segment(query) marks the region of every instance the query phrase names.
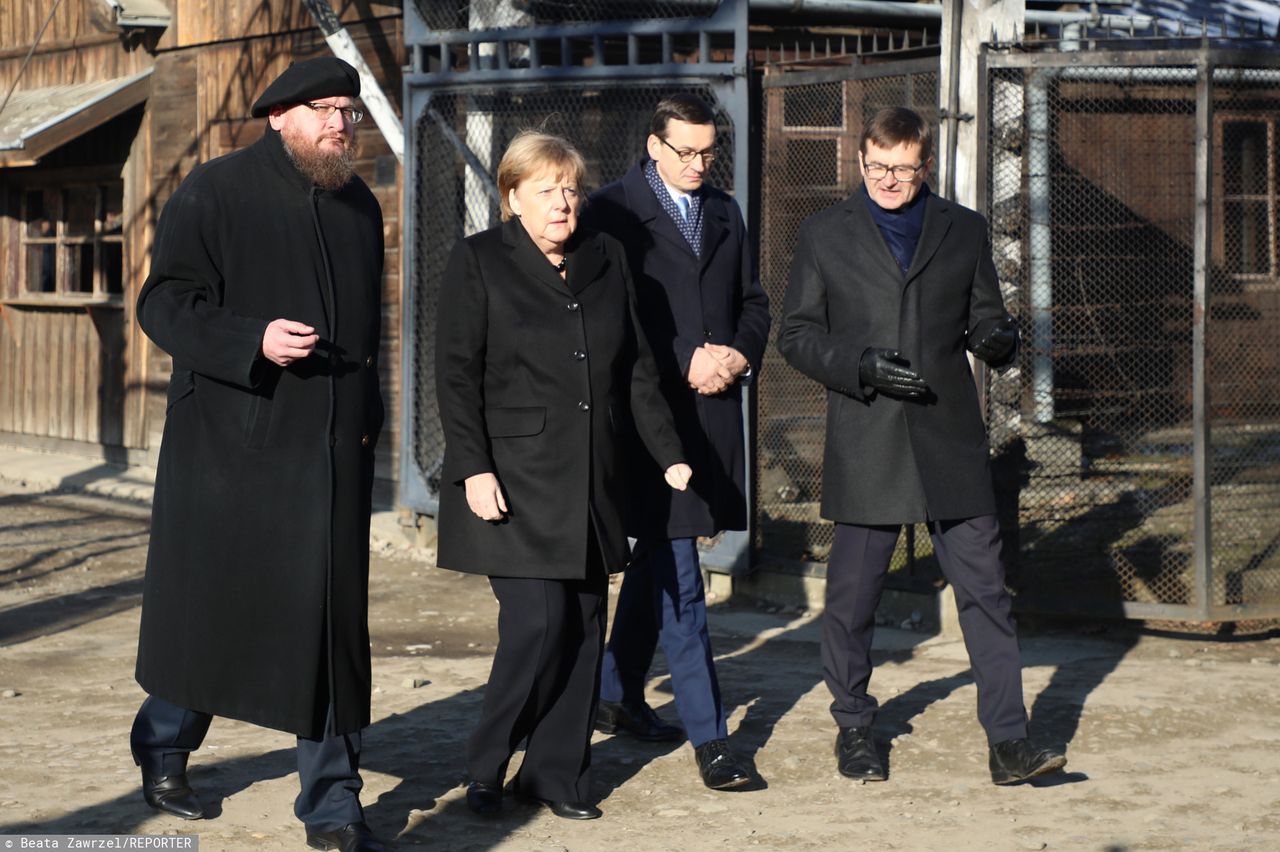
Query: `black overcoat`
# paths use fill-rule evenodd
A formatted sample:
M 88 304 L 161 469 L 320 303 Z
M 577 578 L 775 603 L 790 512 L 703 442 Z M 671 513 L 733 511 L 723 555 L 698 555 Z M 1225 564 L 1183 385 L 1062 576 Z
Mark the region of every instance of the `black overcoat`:
M 800 226 L 778 338 L 779 351 L 794 368 L 829 388 L 821 513 L 831 521 L 869 525 L 967 518 L 995 512 L 986 431 L 965 349 L 969 334 L 978 339 L 1006 314 L 992 260 L 986 221 L 976 212 L 929 194 L 916 254 L 905 277 L 888 249 L 861 192 L 810 217 Z M 859 386 L 859 359 L 867 347 L 897 348 L 928 384 L 932 393 L 920 401 L 901 401 Z
M 325 710 L 332 699 L 338 733 L 366 727 L 370 716 L 370 666 L 367 621 L 368 533 L 374 445 L 384 417 L 377 376 L 383 243 L 381 209 L 358 177 L 336 193 L 317 190 L 287 160 L 279 134 L 269 128 L 259 143 L 195 168 L 169 200 L 159 220 L 151 270 L 138 299 L 138 320 L 150 338 L 174 358 L 167 417 L 159 456 L 136 675 L 144 690 L 186 708 L 243 720 L 313 738 L 322 736 Z M 314 325 L 321 339 L 315 354 L 282 369 L 261 356 L 261 343 L 266 325 L 279 317 Z
M 662 534 L 671 538 L 715 535 L 719 531 L 747 528 L 746 457 L 741 385 L 759 375 L 770 326 L 768 300 L 758 278 L 755 254 L 737 203 L 725 193 L 709 185 L 702 190 L 703 227 L 701 256 L 696 256 L 654 194 L 639 163 L 620 180 L 594 193 L 585 213 L 586 226 L 610 233 L 624 244 L 634 279 L 641 319 L 657 360 L 664 395 L 671 407 L 684 452 L 695 473 L 688 490 L 678 493 L 667 487 L 661 473 L 647 458 L 639 458 L 637 477 L 642 488 L 632 526 L 633 534 Z M 694 350 L 705 343 L 727 344 L 740 351 L 750 364 L 750 374 L 719 395 L 702 396 L 688 386 L 687 375 Z
M 583 579 L 587 563 L 588 524 L 592 522 L 609 571 L 622 570 L 630 555 L 622 516 L 624 500 L 633 499 L 624 454 L 635 447 L 626 437 L 638 432 L 648 450 L 663 468 L 684 460 L 669 411 L 659 391 L 653 357 L 638 326 L 631 280 L 621 245 L 606 235 L 582 236 L 567 247 L 567 281 L 562 279 L 516 219 L 456 242 L 443 278 L 438 303 L 436 386 L 445 445 L 439 512 L 438 562 L 441 567 L 493 576 L 557 579 Z M 468 476 L 494 472 L 503 489 L 510 515 L 496 524 L 479 519 L 467 505 L 463 482 Z

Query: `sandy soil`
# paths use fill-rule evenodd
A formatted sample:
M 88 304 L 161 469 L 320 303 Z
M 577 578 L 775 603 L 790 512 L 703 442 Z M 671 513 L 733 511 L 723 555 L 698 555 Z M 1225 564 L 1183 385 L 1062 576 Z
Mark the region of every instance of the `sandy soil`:
M 496 608 L 484 580 L 434 569 L 422 551 L 383 541 L 374 550 L 371 585 L 376 719 L 366 735 L 364 798 L 370 825 L 398 848 L 535 850 L 892 849 L 980 850 L 1280 849 L 1280 638 L 1222 642 L 1148 634 L 1119 627 L 1024 630 L 1025 694 L 1040 739 L 1069 749 L 1069 772 L 1032 785 L 997 789 L 988 780 L 984 739 L 974 714 L 975 691 L 960 641 L 882 628 L 873 689 L 884 705 L 877 729 L 891 778 L 884 784 L 854 784 L 835 773 L 828 697 L 820 679 L 815 616 L 717 605 L 712 612 L 713 638 L 734 744 L 753 759 L 764 781 L 756 790 L 717 794 L 700 786 L 688 744 L 654 746 L 600 735 L 593 750 L 603 819 L 583 824 L 561 820 L 542 810 L 509 804 L 496 820 L 477 820 L 462 803 L 463 746 L 479 704 L 493 647 Z M 291 736 L 218 719 L 189 773 L 212 817 L 188 824 L 146 808 L 128 749 L 128 729 L 142 695 L 132 676 L 147 528 L 146 513 L 84 498 L 39 494 L 0 484 L 0 695 L 0 834 L 197 833 L 204 850 L 305 849 L 302 830 L 291 814 L 296 787 Z M 656 670 L 649 698 L 665 717 L 675 719 L 667 680 Z

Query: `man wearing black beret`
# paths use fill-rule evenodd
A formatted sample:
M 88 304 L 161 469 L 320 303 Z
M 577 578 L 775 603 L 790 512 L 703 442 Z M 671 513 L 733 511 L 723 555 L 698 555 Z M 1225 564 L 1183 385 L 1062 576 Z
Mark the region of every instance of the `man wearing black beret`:
M 228 717 L 296 734 L 301 793 L 294 804 L 309 846 L 320 849 L 383 850 L 366 825 L 359 800 L 361 732 L 370 722 L 370 661 L 367 616 L 368 539 L 374 447 L 384 418 L 377 373 L 383 245 L 381 210 L 369 189 L 354 173 L 354 125 L 362 118 L 357 71 L 339 59 L 327 57 L 294 64 L 269 86 L 251 111 L 269 122 L 260 142 L 195 168 L 167 202 L 158 224 L 150 274 L 138 298 L 137 319 L 150 338 L 174 359 L 159 457 L 135 677 L 148 694 L 134 722 L 131 743 L 149 806 L 184 819 L 200 819 L 205 811 L 186 777 L 187 756 L 199 747 L 214 715 Z

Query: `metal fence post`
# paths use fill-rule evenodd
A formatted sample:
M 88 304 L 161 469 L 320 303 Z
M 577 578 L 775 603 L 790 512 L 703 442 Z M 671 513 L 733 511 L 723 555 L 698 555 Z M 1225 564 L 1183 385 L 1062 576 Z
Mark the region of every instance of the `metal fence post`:
M 1193 459 L 1193 567 L 1194 587 L 1199 597 L 1196 609 L 1201 619 L 1208 620 L 1212 606 L 1212 559 L 1210 494 L 1211 452 L 1208 397 L 1209 389 L 1206 379 L 1206 347 L 1209 316 L 1208 299 L 1211 274 L 1212 154 L 1213 63 L 1203 50 L 1197 63 L 1196 100 L 1194 261 L 1193 284 Z

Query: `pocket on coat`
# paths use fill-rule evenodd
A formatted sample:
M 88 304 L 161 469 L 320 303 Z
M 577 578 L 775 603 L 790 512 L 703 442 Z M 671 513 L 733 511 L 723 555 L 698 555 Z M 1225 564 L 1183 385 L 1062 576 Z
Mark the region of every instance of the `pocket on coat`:
M 616 433 L 622 434 L 628 433 L 633 430 L 632 422 L 627 409 L 623 406 L 610 404 L 608 408 L 610 423 Z
M 490 438 L 532 436 L 541 433 L 545 427 L 546 411 L 545 406 L 529 406 L 527 407 L 500 407 L 486 408 L 485 412 L 486 430 Z
M 188 370 L 173 371 L 167 391 L 166 414 L 180 400 L 195 392 L 194 372 Z
M 250 449 L 260 449 L 265 445 L 273 407 L 271 398 L 255 394 L 250 397 L 249 409 L 246 421 L 246 447 Z

